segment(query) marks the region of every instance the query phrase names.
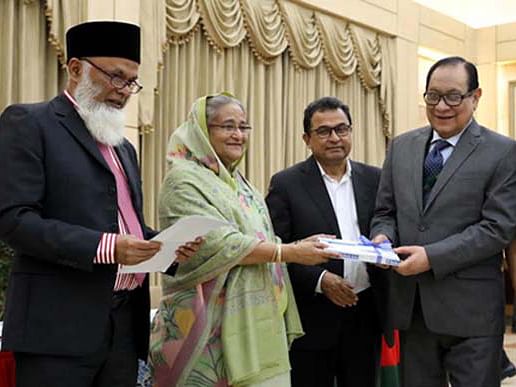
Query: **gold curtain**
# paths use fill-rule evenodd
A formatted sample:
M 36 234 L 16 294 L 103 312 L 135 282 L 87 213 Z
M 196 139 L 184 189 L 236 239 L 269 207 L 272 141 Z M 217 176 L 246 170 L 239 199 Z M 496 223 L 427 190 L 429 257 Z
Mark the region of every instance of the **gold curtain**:
M 21 102 L 35 102 L 49 98 L 58 92 L 60 74 L 55 52 L 47 41 L 48 36 L 43 4 L 37 1 L 1 0 L 0 5 L 0 83 L 2 87 L 0 93 L 0 113 L 10 104 Z
M 63 66 L 65 63 L 65 34 L 67 29 L 71 26 L 86 20 L 87 10 L 87 0 L 76 0 L 72 1 L 66 0 L 45 0 L 45 13 L 49 26 L 48 40 L 56 50 L 60 62 Z
M 65 0 L 1 0 L 0 5 L 0 82 L 2 86 L 0 93 L 0 111 L 10 104 L 21 102 L 26 103 L 47 100 L 58 94 L 63 89 L 66 76 L 63 66 L 64 60 L 64 34 L 67 27 L 85 19 L 86 11 L 86 0 L 75 0 L 73 3 Z
M 352 158 L 380 166 L 384 158 L 386 138 L 392 134 L 392 60 L 393 44 L 391 38 L 340 19 L 307 9 L 290 1 L 261 0 L 162 0 L 147 6 L 153 8 L 152 12 L 141 13 L 141 27 L 148 32 L 142 46 L 150 46 L 152 52 L 162 52 L 150 66 L 142 66 L 142 71 L 149 74 L 150 84 L 145 83 L 145 87 L 154 92 L 139 97 L 142 136 L 141 153 L 145 200 L 145 211 L 148 223 L 156 225 L 156 198 L 164 174 L 166 148 L 170 134 L 185 118 L 192 102 L 199 96 L 224 90 L 234 93 L 246 106 L 249 120 L 253 127 L 249 148 L 242 170 L 255 186 L 265 192 L 271 174 L 305 158 L 308 154 L 302 138 L 302 120 L 304 107 L 314 99 L 328 95 L 337 96 L 350 106 L 354 125 Z

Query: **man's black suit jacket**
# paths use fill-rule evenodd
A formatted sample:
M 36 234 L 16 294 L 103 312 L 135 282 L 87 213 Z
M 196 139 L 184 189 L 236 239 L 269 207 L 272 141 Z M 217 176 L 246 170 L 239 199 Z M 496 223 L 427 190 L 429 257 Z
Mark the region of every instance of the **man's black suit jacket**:
M 113 264 L 92 264 L 99 241 L 103 232 L 118 233 L 117 199 L 115 179 L 83 121 L 65 96 L 60 95 L 49 102 L 9 106 L 0 117 L 0 237 L 16 250 L 9 282 L 2 345 L 4 349 L 22 352 L 63 355 L 85 355 L 95 350 L 103 339 L 107 328 L 117 267 Z M 138 356 L 145 359 L 148 347 L 149 325 L 149 303 L 148 280 L 132 294 L 135 328 L 137 333 Z M 143 226 L 141 182 L 135 150 L 126 139 L 123 144 L 115 148 L 128 178 L 133 204 Z M 155 234 L 152 230 L 144 226 L 143 230 L 146 238 Z
M 266 201 L 270 212 L 275 232 L 286 244 L 318 233 L 332 234 L 340 238 L 339 228 L 332 204 L 318 166 L 313 156 L 306 160 L 280 172 L 272 177 Z M 332 260 L 325 264 L 314 266 L 307 266 L 289 263 L 288 268 L 304 330 L 306 335 L 295 341 L 292 349 L 323 350 L 332 347 L 340 334 L 343 308 L 335 305 L 325 295 L 314 292 L 323 269 L 342 276 L 343 268 L 341 260 Z M 351 161 L 351 176 L 360 231 L 365 236 L 369 236 L 369 224 L 373 215 L 376 195 L 380 176 L 380 169 L 360 163 Z M 385 301 L 382 297 L 385 293 L 385 276 L 382 269 L 369 265 L 367 269 L 375 296 L 378 314 L 378 321 L 384 320 L 385 310 Z

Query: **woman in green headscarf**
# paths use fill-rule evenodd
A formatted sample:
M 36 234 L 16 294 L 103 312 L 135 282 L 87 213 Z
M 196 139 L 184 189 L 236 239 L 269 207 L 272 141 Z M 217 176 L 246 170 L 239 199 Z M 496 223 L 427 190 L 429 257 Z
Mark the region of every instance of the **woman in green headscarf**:
M 230 225 L 207 234 L 204 243 L 196 254 L 186 262 L 180 265 L 174 277 L 163 277 L 163 296 L 152 326 L 150 357 L 156 387 L 188 386 L 290 386 L 288 348 L 292 341 L 303 333 L 284 261 L 310 265 L 322 263 L 336 255 L 323 250 L 325 246 L 312 238 L 293 244 L 282 244 L 274 234 L 266 206 L 261 195 L 248 183 L 236 169 L 243 156 L 250 130 L 242 104 L 226 93 L 198 99 L 193 105 L 187 121 L 176 130 L 170 140 L 167 158 L 169 166 L 160 195 L 160 218 L 162 229 L 186 215 L 202 215 L 226 221 Z

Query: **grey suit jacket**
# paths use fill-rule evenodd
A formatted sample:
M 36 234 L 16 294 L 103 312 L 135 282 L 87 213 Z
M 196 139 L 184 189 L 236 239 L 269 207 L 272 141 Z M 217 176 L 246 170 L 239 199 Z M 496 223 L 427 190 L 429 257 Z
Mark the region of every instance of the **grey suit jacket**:
M 503 248 L 512 240 L 516 230 L 516 142 L 479 125 L 473 120 L 462 136 L 439 176 L 424 207 L 422 197 L 423 165 L 426 147 L 432 132 L 430 127 L 420 128 L 395 138 L 390 145 L 382 172 L 374 217 L 371 226 L 371 237 L 384 233 L 396 245 L 424 245 L 432 270 L 415 276 L 403 277 L 392 270 L 390 280 L 389 311 L 390 323 L 396 328 L 407 329 L 410 325 L 415 296 L 418 287 L 424 317 L 428 328 L 433 332 L 464 337 L 502 334 L 504 329 L 503 312 L 504 303 L 503 280 L 501 269 Z

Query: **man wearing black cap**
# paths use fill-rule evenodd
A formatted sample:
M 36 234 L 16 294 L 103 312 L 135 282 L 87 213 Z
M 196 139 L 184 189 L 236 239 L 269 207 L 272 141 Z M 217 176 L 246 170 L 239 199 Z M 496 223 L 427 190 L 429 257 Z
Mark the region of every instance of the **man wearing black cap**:
M 0 118 L 0 237 L 16 250 L 9 283 L 2 347 L 15 352 L 17 387 L 135 386 L 138 357 L 146 359 L 149 333 L 149 303 L 148 280 L 144 274 L 118 274 L 119 264 L 131 265 L 150 259 L 160 248 L 160 243 L 144 240 L 156 234 L 143 222 L 140 178 L 135 150 L 124 137 L 124 108 L 130 96 L 142 89 L 137 80 L 140 57 L 140 28 L 125 22 L 97 21 L 75 25 L 67 31 L 68 81 L 65 92 L 47 103 L 8 106 Z M 198 249 L 198 241 L 179 248 L 178 259 L 185 259 Z

